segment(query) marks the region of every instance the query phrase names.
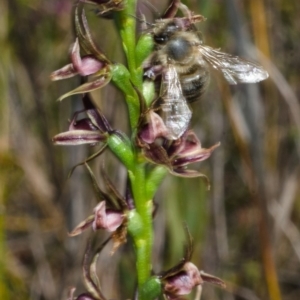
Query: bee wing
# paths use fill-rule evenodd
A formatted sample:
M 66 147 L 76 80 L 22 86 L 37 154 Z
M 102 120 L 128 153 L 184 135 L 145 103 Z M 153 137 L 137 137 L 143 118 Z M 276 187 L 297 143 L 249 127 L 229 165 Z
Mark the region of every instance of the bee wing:
M 163 71 L 162 74 L 161 88 L 160 95 L 163 98 L 171 99 L 174 100 L 179 99 L 183 97 L 182 90 L 178 74 L 174 65 L 170 64 L 168 64 Z
M 160 107 L 162 112 L 162 118 L 166 127 L 168 130 L 169 134 L 168 138 L 174 140 L 179 138 L 188 128 L 192 113 L 182 92 L 181 86 L 178 74 L 175 67 L 173 65 L 169 64 L 165 69 L 162 74 L 160 97 L 162 98 L 163 102 Z
M 269 77 L 268 72 L 263 69 L 262 66 L 244 59 L 219 51 L 208 46 L 204 46 L 200 45 L 199 50 L 204 60 L 208 62 L 214 68 L 221 71 L 226 79 L 230 84 L 245 83 L 255 83 L 263 80 Z

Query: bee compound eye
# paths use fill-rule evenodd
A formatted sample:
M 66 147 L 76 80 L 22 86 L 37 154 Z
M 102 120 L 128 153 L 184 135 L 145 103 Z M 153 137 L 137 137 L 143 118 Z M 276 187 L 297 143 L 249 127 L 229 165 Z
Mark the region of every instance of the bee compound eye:
M 167 42 L 169 38 L 169 35 L 166 33 L 162 33 L 160 34 L 154 35 L 154 41 L 158 44 L 163 44 Z
M 193 47 L 190 42 L 183 38 L 175 38 L 168 42 L 166 51 L 169 58 L 172 59 L 177 62 L 181 62 L 185 60 L 190 58 L 192 54 L 192 49 Z
M 178 26 L 175 23 L 171 22 L 166 24 L 165 24 L 158 29 L 156 33 L 154 35 L 154 41 L 159 44 L 163 44 L 167 43 L 172 36 L 179 30 Z

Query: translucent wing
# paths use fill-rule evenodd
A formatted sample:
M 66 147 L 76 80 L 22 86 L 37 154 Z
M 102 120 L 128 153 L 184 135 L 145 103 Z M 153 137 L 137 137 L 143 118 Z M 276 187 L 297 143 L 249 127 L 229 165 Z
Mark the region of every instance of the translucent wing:
M 168 65 L 162 74 L 162 80 L 161 85 L 160 96 L 163 101 L 161 105 L 162 115 L 163 120 L 169 132 L 169 139 L 178 139 L 188 128 L 192 113 L 182 92 L 181 86 L 176 69 L 173 65 Z
M 208 46 L 204 46 L 200 45 L 199 50 L 202 55 L 203 59 L 207 62 L 214 68 L 221 71 L 226 79 L 230 84 L 245 83 L 255 83 L 263 80 L 269 77 L 268 72 L 264 70 L 261 66 L 257 64 L 223 52 L 219 51 Z

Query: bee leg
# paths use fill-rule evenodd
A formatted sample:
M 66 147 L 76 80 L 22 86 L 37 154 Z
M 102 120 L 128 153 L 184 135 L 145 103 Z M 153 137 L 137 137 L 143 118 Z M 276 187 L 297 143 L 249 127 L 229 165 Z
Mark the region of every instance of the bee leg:
M 162 65 L 153 65 L 155 66 L 151 66 L 144 74 L 144 76 L 152 80 L 155 80 L 156 77 L 161 74 L 163 69 Z

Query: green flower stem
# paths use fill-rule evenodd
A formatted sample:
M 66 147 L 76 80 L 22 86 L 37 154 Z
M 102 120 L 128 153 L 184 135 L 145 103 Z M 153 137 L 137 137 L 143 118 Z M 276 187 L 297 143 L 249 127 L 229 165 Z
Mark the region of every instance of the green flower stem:
M 142 227 L 136 234 L 132 234 L 133 239 L 135 244 L 136 252 L 136 262 L 138 282 L 138 287 L 140 291 L 145 282 L 150 278 L 151 274 L 152 265 L 151 263 L 153 235 L 152 230 L 152 199 L 148 199 L 145 192 L 146 186 L 145 165 L 137 162 L 133 171 L 128 173 L 130 178 L 133 196 L 135 202 L 136 210 L 139 215 L 141 219 Z M 140 297 L 140 300 L 150 300 L 148 299 L 144 299 Z
M 141 89 L 142 85 L 142 78 L 137 70 L 137 66 L 135 53 L 136 43 L 136 20 L 134 17 L 136 13 L 136 0 L 127 0 L 125 5 L 125 9 L 121 11 L 116 13 L 116 23 L 120 33 L 122 39 L 123 45 L 124 50 L 126 55 L 128 66 L 129 71 L 131 75 L 131 79 L 134 85 Z
M 152 229 L 153 196 L 162 178 L 162 171 L 153 172 L 152 174 L 147 174 L 146 169 L 146 164 L 139 159 L 139 152 L 137 148 L 134 155 L 133 164 L 129 163 L 128 173 L 130 179 L 135 208 L 131 213 L 128 219 L 128 231 L 134 242 L 136 254 L 136 264 L 138 284 L 139 300 L 151 300 L 147 289 L 145 289 L 145 283 L 149 281 L 151 277 L 152 265 L 151 261 L 152 255 L 153 234 Z M 121 36 L 124 50 L 127 60 L 128 72 L 120 65 L 114 65 L 112 79 L 117 86 L 123 91 L 127 103 L 132 132 L 136 132 L 136 128 L 140 114 L 139 101 L 138 95 L 132 91 L 132 84 L 142 92 L 146 94 L 147 102 L 152 100 L 152 86 L 143 87 L 143 74 L 142 63 L 152 50 L 153 46 L 152 36 L 148 35 L 141 36 L 137 44 L 136 33 L 136 19 L 134 18 L 136 11 L 136 0 L 126 0 L 125 9 L 116 13 L 116 24 Z M 132 147 L 134 150 L 135 142 Z M 127 155 L 125 159 L 127 163 Z M 149 182 L 153 179 L 153 183 Z

